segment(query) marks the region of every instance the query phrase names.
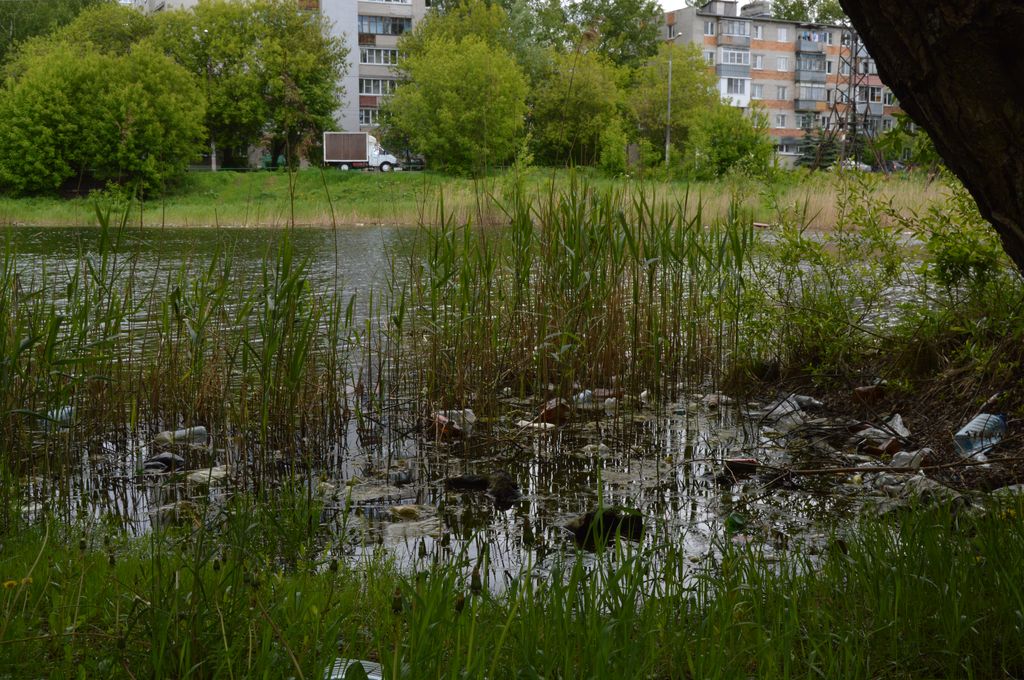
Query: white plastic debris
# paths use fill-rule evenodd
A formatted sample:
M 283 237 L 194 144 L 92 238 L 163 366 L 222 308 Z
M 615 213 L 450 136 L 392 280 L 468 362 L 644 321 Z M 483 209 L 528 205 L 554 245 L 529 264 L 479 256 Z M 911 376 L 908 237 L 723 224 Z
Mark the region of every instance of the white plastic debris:
M 910 431 L 905 425 L 900 414 L 894 414 L 886 423 L 886 425 L 891 432 L 899 437 L 906 438 L 910 436 Z
M 546 431 L 555 429 L 556 425 L 552 423 L 538 422 L 523 420 L 516 421 L 516 427 L 524 429 L 530 429 Z
M 890 463 L 890 467 L 894 468 L 909 469 L 916 469 L 920 468 L 925 459 L 931 455 L 931 449 L 925 448 L 914 451 L 902 451 L 895 454 Z
M 76 411 L 75 407 L 71 406 L 64 406 L 50 411 L 46 414 L 45 430 L 50 431 L 57 429 L 65 429 L 71 427 L 74 423 Z
M 383 680 L 383 673 L 381 665 L 370 661 L 338 658 L 332 666 L 325 671 L 324 680 L 350 680 L 354 678 L 370 680 Z M 351 669 L 361 667 L 362 673 Z
M 593 391 L 589 389 L 582 391 L 574 396 L 573 400 L 575 405 L 580 406 L 586 405 L 590 403 L 593 399 Z
M 793 394 L 789 397 L 802 409 L 815 409 L 822 408 L 825 404 L 817 399 L 810 396 L 804 395 Z
M 1007 431 L 1006 415 L 981 413 L 976 416 L 954 435 L 954 442 L 961 456 L 981 461 L 987 461 L 986 453 L 992 449 L 1002 439 Z
M 202 426 L 196 426 L 170 431 L 164 431 L 157 434 L 153 439 L 153 443 L 159 445 L 184 444 L 205 444 L 208 438 L 208 433 L 206 427 Z
M 469 408 L 463 409 L 454 409 L 438 411 L 435 415 L 435 421 L 439 417 L 444 419 L 458 430 L 461 435 L 470 436 L 477 419 L 473 410 Z
M 190 483 L 200 485 L 212 485 L 224 481 L 228 476 L 230 468 L 226 465 L 222 465 L 193 471 L 186 477 Z

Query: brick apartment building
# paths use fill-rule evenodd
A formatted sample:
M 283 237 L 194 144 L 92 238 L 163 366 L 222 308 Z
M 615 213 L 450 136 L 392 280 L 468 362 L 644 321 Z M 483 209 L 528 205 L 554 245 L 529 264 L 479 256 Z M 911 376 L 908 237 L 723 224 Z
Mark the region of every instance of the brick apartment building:
M 371 130 L 376 124 L 381 97 L 394 91 L 396 80 L 392 67 L 397 61 L 397 44 L 400 36 L 425 16 L 430 0 L 296 0 L 301 8 L 320 12 L 327 18 L 333 35 L 342 37 L 349 48 L 347 73 L 339 84 L 345 89 L 341 105 L 335 116 L 340 131 Z M 198 0 L 132 0 L 135 6 L 147 12 L 153 12 L 194 6 Z
M 840 136 L 853 129 L 871 136 L 891 129 L 898 106 L 893 94 L 880 80 L 873 60 L 848 27 L 834 25 L 810 24 L 771 18 L 769 1 L 756 1 L 739 8 L 737 0 L 713 0 L 700 7 L 689 7 L 666 13 L 661 38 L 681 44 L 694 44 L 701 47 L 705 60 L 717 75 L 720 94 L 735 106 L 748 110 L 756 103 L 766 113 L 779 158 L 783 164 L 791 166 L 799 155 L 799 148 L 810 129 L 836 131 Z

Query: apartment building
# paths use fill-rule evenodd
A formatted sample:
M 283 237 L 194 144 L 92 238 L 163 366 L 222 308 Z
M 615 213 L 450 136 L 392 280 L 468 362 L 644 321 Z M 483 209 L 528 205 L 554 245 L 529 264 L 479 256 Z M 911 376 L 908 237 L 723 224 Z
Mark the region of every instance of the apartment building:
M 301 8 L 322 13 L 328 19 L 332 35 L 342 37 L 349 48 L 347 73 L 339 84 L 344 88 L 342 103 L 335 117 L 340 131 L 372 130 L 377 124 L 381 98 L 394 91 L 396 84 L 396 75 L 393 68 L 398 56 L 397 44 L 400 37 L 424 17 L 431 0 L 295 0 Z M 133 0 L 135 5 L 144 11 L 150 12 L 193 7 L 199 0 Z
M 666 13 L 661 35 L 665 40 L 701 46 L 706 63 L 717 74 L 720 96 L 746 111 L 757 104 L 766 114 L 780 160 L 786 165 L 794 164 L 808 131 L 818 129 L 836 131 L 841 135 L 854 130 L 872 135 L 891 129 L 898 106 L 893 94 L 880 80 L 873 60 L 848 27 L 803 23 L 771 18 L 770 2 L 760 1 L 749 3 L 740 8 L 737 0 L 714 0 L 700 7 L 689 7 Z

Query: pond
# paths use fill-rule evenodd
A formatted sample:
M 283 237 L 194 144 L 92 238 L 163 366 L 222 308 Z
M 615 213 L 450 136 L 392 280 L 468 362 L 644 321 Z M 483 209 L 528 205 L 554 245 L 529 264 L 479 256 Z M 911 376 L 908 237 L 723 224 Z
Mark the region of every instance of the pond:
M 346 417 L 335 431 L 310 439 L 302 466 L 286 460 L 270 474 L 295 483 L 323 504 L 320 548 L 325 556 L 354 558 L 383 548 L 410 569 L 434 559 L 480 565 L 485 579 L 495 585 L 527 568 L 544 569 L 575 541 L 567 524 L 602 505 L 639 510 L 644 525 L 643 544 L 673 544 L 697 562 L 716 554 L 724 541 L 758 543 L 769 557 L 792 546 L 823 541 L 828 527 L 855 509 L 856 489 L 793 479 L 777 471 L 798 456 L 814 455 L 797 449 L 765 407 L 778 395 L 737 403 L 706 385 L 680 384 L 659 399 L 612 389 L 608 398 L 582 399 L 571 407 L 566 425 L 543 430 L 531 425 L 545 400 L 536 395 L 497 394 L 498 415 L 481 420 L 466 438 L 439 437 L 429 414 L 405 411 L 402 402 L 390 402 L 370 428 L 362 417 Z M 30 520 L 49 505 L 73 519 L 114 524 L 140 536 L 159 522 L 214 523 L 227 497 L 253 485 L 252 458 L 234 433 L 211 423 L 191 422 L 178 425 L 210 426 L 209 435 L 185 444 L 158 445 L 154 432 L 129 428 L 83 441 L 66 467 L 38 469 L 25 480 L 23 512 Z M 339 230 L 296 230 L 289 236 L 297 258 L 309 259 L 308 278 L 314 289 L 356 299 L 356 324 L 375 323 L 380 312 L 368 304 L 370 292 L 384 286 L 391 268 L 390 254 L 409 254 L 415 228 L 367 228 Z M 184 272 L 198 273 L 217 256 L 229 254 L 241 282 L 257 277 L 280 243 L 281 231 L 252 229 L 152 229 L 127 231 L 138 281 L 170 281 Z M 98 258 L 100 233 L 96 228 L 18 228 L 6 231 L 23 287 L 61 286 L 80 261 Z M 502 476 L 509 475 L 519 495 L 497 499 L 482 490 L 452 489 L 450 479 L 461 475 Z M 162 452 L 171 452 L 185 460 L 178 471 L 144 470 L 145 461 Z M 733 458 L 754 458 L 762 465 L 755 474 L 730 474 L 722 463 Z M 374 408 L 353 379 L 347 388 L 354 410 Z M 153 309 L 142 307 L 134 320 L 141 328 L 157 323 Z M 798 412 L 800 425 L 815 422 L 811 410 Z M 43 427 L 39 441 L 63 435 Z M 189 473 L 206 470 L 206 481 Z

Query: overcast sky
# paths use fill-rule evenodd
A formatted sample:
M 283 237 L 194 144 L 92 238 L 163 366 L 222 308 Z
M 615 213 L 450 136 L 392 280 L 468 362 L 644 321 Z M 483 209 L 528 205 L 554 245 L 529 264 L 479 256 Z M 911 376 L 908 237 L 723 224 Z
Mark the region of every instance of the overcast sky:
M 681 8 L 686 5 L 684 0 L 659 0 L 662 7 L 665 11 L 669 11 Z

